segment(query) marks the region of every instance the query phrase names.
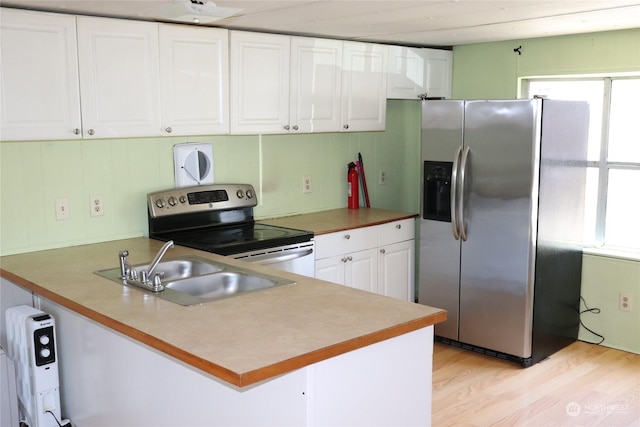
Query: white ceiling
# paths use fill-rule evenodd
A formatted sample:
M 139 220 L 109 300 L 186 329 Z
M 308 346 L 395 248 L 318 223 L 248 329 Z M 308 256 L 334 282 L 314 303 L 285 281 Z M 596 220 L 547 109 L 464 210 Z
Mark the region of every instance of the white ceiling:
M 450 46 L 473 43 L 605 31 L 640 27 L 640 0 L 443 0 L 282 0 L 278 1 L 262 0 L 219 0 L 214 3 L 219 7 L 242 9 L 237 15 L 208 24 L 233 29 L 242 29 L 289 34 L 297 34 L 397 44 L 428 46 Z M 177 3 L 173 0 L 0 0 L 2 6 L 116 17 L 125 17 L 171 23 L 165 12 Z

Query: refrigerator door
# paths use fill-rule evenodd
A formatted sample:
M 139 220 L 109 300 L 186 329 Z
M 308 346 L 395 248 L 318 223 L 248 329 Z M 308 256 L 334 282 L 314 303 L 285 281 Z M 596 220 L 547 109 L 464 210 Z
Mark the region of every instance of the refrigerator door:
M 440 201 L 427 200 L 434 192 L 429 191 L 428 179 L 430 174 L 439 180 L 439 188 L 447 188 L 442 177 L 444 173 L 451 173 L 454 162 L 454 157 L 462 144 L 464 101 L 437 100 L 439 101 L 422 101 L 422 177 L 420 236 L 419 295 L 419 303 L 446 309 L 448 313 L 446 321 L 435 326 L 435 334 L 443 337 L 458 340 L 460 248 L 460 240 L 454 239 L 451 217 L 446 215 L 437 215 L 440 220 L 424 219 L 431 216 L 433 203 Z M 425 174 L 425 160 L 428 166 Z
M 462 223 L 467 239 L 462 243 L 461 259 L 459 341 L 497 351 L 525 358 L 531 355 L 533 279 L 535 260 L 535 246 L 540 138 L 540 100 L 515 100 L 511 101 L 466 101 L 465 108 L 464 143 L 468 153 L 461 163 L 466 163 L 463 193 Z

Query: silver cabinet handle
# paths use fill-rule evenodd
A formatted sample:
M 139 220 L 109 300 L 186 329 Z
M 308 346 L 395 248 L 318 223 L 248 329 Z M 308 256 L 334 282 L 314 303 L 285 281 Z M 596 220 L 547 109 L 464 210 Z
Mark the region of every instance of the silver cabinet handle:
M 344 130 L 345 129 L 349 129 L 349 125 L 348 124 L 344 124 L 346 125 L 343 125 Z
M 172 128 L 170 127 L 166 127 L 165 130 L 167 133 L 171 133 L 172 132 Z
M 466 147 L 463 153 L 460 168 L 460 190 L 458 195 L 459 199 L 457 216 L 459 220 L 460 224 L 460 235 L 463 241 L 467 241 L 467 234 L 465 221 L 464 214 L 464 197 L 466 181 L 466 170 L 470 151 L 470 147 Z
M 300 128 L 296 125 L 294 125 L 293 128 L 294 131 L 296 131 Z
M 458 172 L 458 168 L 462 147 L 461 145 L 456 151 L 454 155 L 454 162 L 452 168 L 451 190 L 450 199 L 451 207 L 450 205 L 452 230 L 455 240 L 459 240 L 460 237 L 458 229 L 458 221 L 456 213 L 457 203 L 457 192 Z
M 397 224 L 396 227 L 396 229 L 401 229 L 402 225 L 401 227 L 401 224 Z
M 349 240 L 351 236 L 348 234 L 347 234 L 343 237 L 348 240 Z
M 384 255 L 386 252 L 387 251 L 383 248 L 384 249 L 380 249 L 380 253 Z
M 88 132 L 89 135 L 94 135 L 94 133 L 95 133 L 93 129 L 89 129 Z
M 289 129 L 290 131 L 290 126 L 289 125 L 285 125 L 284 128 L 284 129 L 288 131 Z
M 80 130 L 79 128 L 75 128 L 73 131 L 73 132 L 75 135 L 79 135 L 80 134 Z

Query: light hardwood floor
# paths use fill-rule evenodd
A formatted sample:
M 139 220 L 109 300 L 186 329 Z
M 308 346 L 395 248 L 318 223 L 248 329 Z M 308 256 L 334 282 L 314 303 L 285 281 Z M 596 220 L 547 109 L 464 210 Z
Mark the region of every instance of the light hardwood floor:
M 556 426 L 640 426 L 640 355 L 580 342 L 576 342 L 534 366 L 524 369 L 517 364 L 439 343 L 435 343 L 433 367 L 433 398 L 432 423 L 434 427 L 449 426 L 533 426 L 537 427 Z

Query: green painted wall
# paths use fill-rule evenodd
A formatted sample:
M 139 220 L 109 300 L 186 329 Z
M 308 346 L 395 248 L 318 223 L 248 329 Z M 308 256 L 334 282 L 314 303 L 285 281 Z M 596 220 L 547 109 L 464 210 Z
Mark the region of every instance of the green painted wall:
M 640 28 L 628 30 L 576 35 L 457 46 L 453 50 L 453 97 L 471 99 L 509 99 L 517 97 L 518 78 L 528 76 L 579 74 L 640 72 Z M 513 49 L 519 47 L 522 54 L 518 55 Z
M 630 73 L 640 73 L 640 29 L 567 36 L 456 46 L 453 51 L 453 97 L 461 99 L 512 99 L 518 96 L 518 78 L 545 75 Z M 582 318 L 587 327 L 605 336 L 604 345 L 640 354 L 640 254 L 637 261 L 593 255 L 584 255 L 582 294 L 590 307 L 601 308 L 601 314 L 583 314 Z M 621 312 L 618 307 L 620 292 L 631 292 L 634 304 L 632 312 Z M 580 339 L 590 343 L 599 339 L 581 327 Z M 518 55 L 513 49 L 521 46 L 522 55 Z
M 259 205 L 255 210 L 256 218 L 264 218 L 346 207 L 346 178 L 347 162 L 357 159 L 357 153 L 361 152 L 364 160 L 372 206 L 418 213 L 419 206 L 419 161 L 420 103 L 416 101 L 388 101 L 387 130 L 383 132 L 251 136 L 175 137 L 99 140 L 0 142 L 0 255 L 5 255 L 144 235 L 147 231 L 146 203 L 145 194 L 174 187 L 173 145 L 186 142 L 209 142 L 213 145 L 215 182 L 240 182 L 253 184 L 258 192 Z M 59 221 L 55 219 L 54 200 L 59 197 L 69 197 L 71 219 Z M 106 213 L 101 217 L 90 217 L 89 200 L 90 195 L 103 195 Z M 312 175 L 313 191 L 309 194 L 302 194 L 302 179 L 304 175 Z M 377 185 L 377 174 L 380 169 L 387 171 L 388 183 L 383 186 Z

